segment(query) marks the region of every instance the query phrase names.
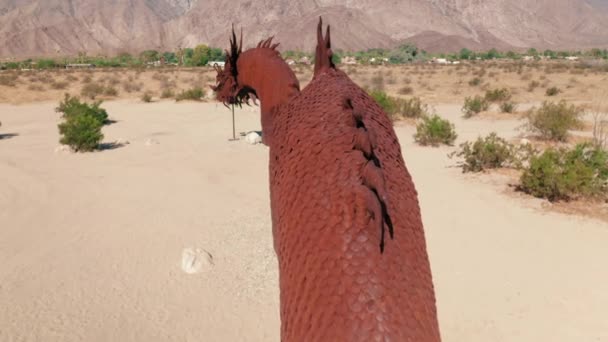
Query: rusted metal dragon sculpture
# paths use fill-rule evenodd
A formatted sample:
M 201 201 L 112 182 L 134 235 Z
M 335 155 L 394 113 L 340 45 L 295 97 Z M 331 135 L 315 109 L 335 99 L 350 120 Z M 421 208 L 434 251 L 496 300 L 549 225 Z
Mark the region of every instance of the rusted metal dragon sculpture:
M 213 88 L 218 99 L 227 105 L 247 103 L 251 100 L 260 99 L 263 143 L 270 147 L 269 175 L 274 247 L 279 261 L 281 336 L 282 341 L 402 341 L 433 342 L 440 341 L 434 290 L 416 189 L 402 157 L 401 149 L 389 117 L 370 96 L 333 64 L 329 25 L 324 38 L 320 18 L 313 80 L 301 91 L 297 78 L 278 52 L 271 38 L 261 42 L 254 48 L 242 52 L 242 32 L 239 44 L 233 31 L 224 69 L 217 68 L 217 84 Z

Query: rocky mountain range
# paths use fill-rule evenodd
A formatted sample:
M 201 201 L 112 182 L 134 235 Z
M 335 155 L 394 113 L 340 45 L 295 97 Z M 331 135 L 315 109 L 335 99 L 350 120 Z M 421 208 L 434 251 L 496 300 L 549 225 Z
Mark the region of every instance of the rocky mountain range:
M 243 29 L 247 46 L 274 34 L 282 49 L 296 49 L 312 51 L 315 43 L 315 28 L 320 14 L 332 27 L 332 40 L 336 49 L 357 50 L 374 47 L 391 47 L 409 41 L 428 51 L 455 51 L 465 47 L 476 50 L 494 48 L 503 49 L 522 49 L 530 47 L 560 49 L 608 47 L 608 0 L 322 0 L 291 1 L 287 0 L 234 0 L 230 1 L 204 0 L 0 0 L 0 57 L 21 57 L 75 55 L 79 52 L 110 55 L 122 52 L 137 52 L 147 49 L 174 50 L 180 47 L 192 47 L 201 43 L 219 47 L 226 47 L 231 24 Z

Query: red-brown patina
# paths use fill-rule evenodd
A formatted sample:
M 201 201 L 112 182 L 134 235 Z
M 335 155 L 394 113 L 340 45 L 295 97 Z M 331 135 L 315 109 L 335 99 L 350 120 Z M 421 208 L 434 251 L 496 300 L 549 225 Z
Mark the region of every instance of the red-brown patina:
M 279 261 L 280 290 L 281 340 L 286 341 L 440 341 L 433 284 L 416 190 L 402 157 L 401 149 L 389 118 L 372 98 L 333 65 L 329 26 L 324 38 L 320 19 L 313 81 L 301 92 L 295 75 L 279 55 L 270 39 L 262 42 L 255 48 L 242 52 L 233 31 L 231 47 L 224 70 L 218 69 L 216 92 L 218 99 L 226 104 L 239 104 L 258 97 L 261 102 L 263 141 L 270 149 L 269 173 L 274 246 Z

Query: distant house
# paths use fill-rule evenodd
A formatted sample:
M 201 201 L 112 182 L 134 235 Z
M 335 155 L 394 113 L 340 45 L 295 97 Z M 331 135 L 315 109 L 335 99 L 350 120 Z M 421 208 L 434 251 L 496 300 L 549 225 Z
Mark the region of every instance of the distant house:
M 296 61 L 290 58 L 286 59 L 285 62 L 289 65 L 295 65 L 296 63 Z
M 579 57 L 575 56 L 569 56 L 564 58 L 567 60 L 570 61 L 578 61 L 579 59 Z
M 526 56 L 528 55 L 522 57 L 523 61 L 533 61 L 534 59 L 534 57 L 532 56 Z
M 76 69 L 91 68 L 95 68 L 95 66 L 94 64 L 86 63 L 72 63 L 66 65 L 66 69 Z
M 211 66 L 215 67 L 213 66 L 224 67 L 225 65 L 225 61 L 209 61 L 207 64 L 207 66 Z
M 450 64 L 450 62 L 445 58 L 433 58 L 433 63 L 440 64 Z

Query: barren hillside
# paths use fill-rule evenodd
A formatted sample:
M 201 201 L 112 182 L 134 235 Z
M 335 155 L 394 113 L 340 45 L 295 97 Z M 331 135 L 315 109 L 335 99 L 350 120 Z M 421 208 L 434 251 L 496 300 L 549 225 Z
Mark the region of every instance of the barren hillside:
M 251 43 L 275 34 L 283 49 L 312 49 L 314 42 L 314 26 L 320 14 L 332 25 L 334 44 L 338 49 L 353 50 L 374 47 L 387 47 L 406 41 L 411 41 L 430 51 L 451 51 L 466 47 L 475 49 L 531 47 L 546 48 L 583 48 L 608 46 L 608 0 L 462 0 L 407 0 L 397 1 L 363 0 L 359 1 L 335 0 L 318 0 L 313 2 L 266 0 L 201 1 L 192 0 L 0 0 L 0 57 L 46 56 L 73 54 L 80 52 L 111 54 L 123 51 L 139 51 L 146 48 L 171 50 L 180 47 L 191 47 L 199 43 L 225 47 L 231 22 L 244 28 L 247 42 Z

